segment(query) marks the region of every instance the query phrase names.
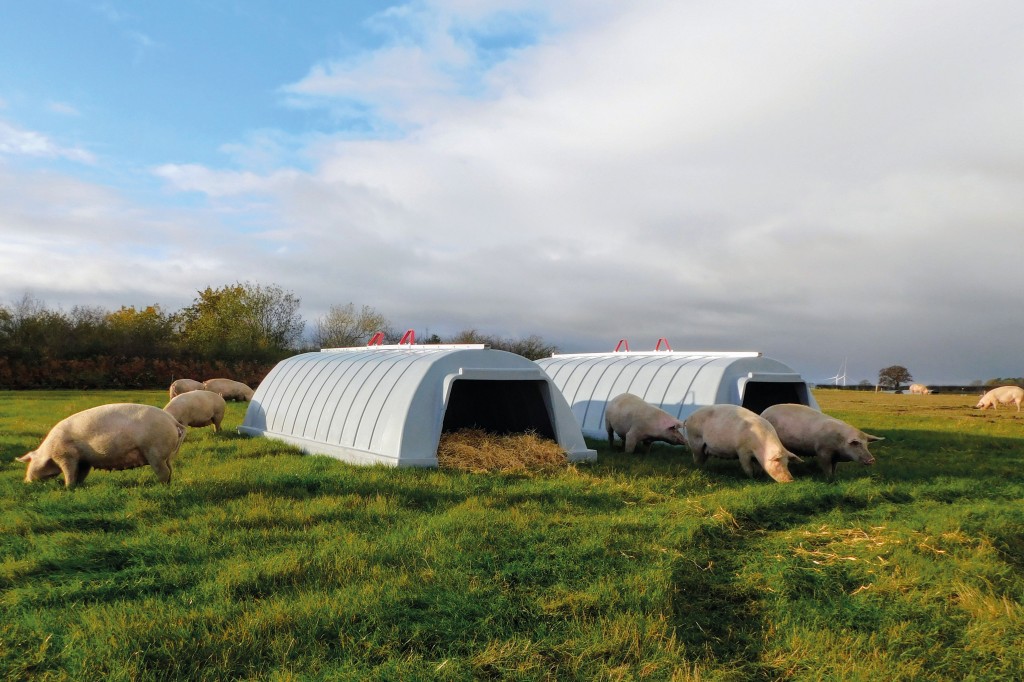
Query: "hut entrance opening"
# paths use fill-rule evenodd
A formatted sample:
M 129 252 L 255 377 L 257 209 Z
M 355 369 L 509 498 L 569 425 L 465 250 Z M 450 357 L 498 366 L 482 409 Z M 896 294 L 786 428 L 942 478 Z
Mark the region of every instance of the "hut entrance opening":
M 548 382 L 541 380 L 468 380 L 462 379 L 452 383 L 443 421 L 442 433 L 477 427 L 499 435 L 505 435 L 533 431 L 540 437 L 557 440 L 550 413 L 551 402 Z
M 758 414 L 768 407 L 776 404 L 793 403 L 810 405 L 807 387 L 805 382 L 774 382 L 748 381 L 744 388 L 742 406 Z

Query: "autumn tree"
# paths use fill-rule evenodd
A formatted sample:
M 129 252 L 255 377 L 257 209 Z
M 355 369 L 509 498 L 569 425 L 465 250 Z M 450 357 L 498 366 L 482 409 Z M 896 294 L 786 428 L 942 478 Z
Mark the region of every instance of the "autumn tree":
M 216 289 L 209 287 L 199 293 L 192 305 L 181 310 L 177 317 L 181 337 L 186 346 L 202 356 L 229 359 L 245 358 L 268 359 L 278 357 L 297 346 L 305 324 L 297 312 L 301 299 L 275 285 L 263 286 L 246 282 L 229 285 Z
M 314 345 L 320 348 L 341 348 L 365 345 L 376 332 L 383 332 L 388 342 L 396 342 L 395 333 L 389 320 L 370 306 L 364 304 L 358 311 L 352 302 L 345 305 L 332 305 L 327 314 L 315 320 L 311 337 Z
M 911 382 L 913 378 L 909 371 L 903 366 L 895 365 L 883 369 L 879 371 L 878 384 L 883 387 L 891 388 L 898 392 L 900 391 L 900 384 L 906 382 Z
M 110 351 L 115 355 L 127 357 L 166 357 L 176 354 L 176 337 L 174 316 L 165 312 L 155 303 L 140 310 L 132 306 L 123 306 L 117 311 L 107 313 L 108 341 Z

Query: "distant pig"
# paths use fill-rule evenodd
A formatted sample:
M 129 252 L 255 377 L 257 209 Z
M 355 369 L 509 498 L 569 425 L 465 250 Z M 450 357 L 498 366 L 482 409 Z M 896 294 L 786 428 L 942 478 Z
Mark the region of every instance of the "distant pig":
M 1024 401 L 1024 389 L 1017 386 L 1002 386 L 989 391 L 982 396 L 975 408 L 985 409 L 991 407 L 998 410 L 998 404 L 1006 404 L 1015 403 L 1017 407 L 1017 411 L 1020 412 L 1021 403 Z
M 844 461 L 858 462 L 864 465 L 873 465 L 875 460 L 868 450 L 868 443 L 883 440 L 883 438 L 865 433 L 838 419 L 826 415 L 812 408 L 797 404 L 779 404 L 768 407 L 760 415 L 774 426 L 778 437 L 786 448 L 798 454 L 816 458 L 821 471 L 829 478 L 834 478 L 838 463 Z
M 205 390 L 212 391 L 218 393 L 226 400 L 250 401 L 255 391 L 244 383 L 225 378 L 209 379 L 204 384 Z
M 169 399 L 172 399 L 177 396 L 187 392 L 204 389 L 204 383 L 190 379 L 178 379 L 171 383 L 169 390 Z
M 219 432 L 226 408 L 225 399 L 218 393 L 205 390 L 197 390 L 178 395 L 168 402 L 163 409 L 184 425 L 192 427 L 201 427 L 213 425 L 215 432 Z
M 110 470 L 118 470 L 150 465 L 161 482 L 169 484 L 171 476 L 171 459 L 177 453 L 187 429 L 167 412 L 154 406 L 128 403 L 114 403 L 91 408 L 72 415 L 57 423 L 50 431 L 37 449 L 17 459 L 28 464 L 25 481 L 30 482 L 53 477 L 63 473 L 66 487 L 71 487 L 85 479 L 91 468 Z
M 920 384 L 914 383 L 909 386 L 909 393 L 913 394 L 917 394 L 926 395 L 933 393 L 927 386 Z
M 609 443 L 614 446 L 614 436 L 616 432 L 623 441 L 623 445 L 625 453 L 634 453 L 637 444 L 642 443 L 646 445 L 648 452 L 653 441 L 660 441 L 675 445 L 686 445 L 685 436 L 679 431 L 684 423 L 659 408 L 646 402 L 636 395 L 624 393 L 611 400 L 608 404 L 605 415 L 605 420 Z
M 693 412 L 685 421 L 686 436 L 696 464 L 703 467 L 708 456 L 730 459 L 739 459 L 742 469 L 752 478 L 754 474 L 753 461 L 757 461 L 765 472 L 777 482 L 792 482 L 793 478 L 788 469 L 789 461 L 803 461 L 783 446 L 773 426 L 759 415 L 748 409 L 733 404 L 722 404 L 702 407 Z

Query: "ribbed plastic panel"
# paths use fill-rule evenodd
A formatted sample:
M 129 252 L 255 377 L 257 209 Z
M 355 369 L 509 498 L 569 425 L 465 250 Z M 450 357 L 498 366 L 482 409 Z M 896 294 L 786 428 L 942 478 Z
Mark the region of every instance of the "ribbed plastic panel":
M 458 391 L 456 395 L 472 395 L 479 404 L 454 406 L 462 422 L 480 422 L 501 430 L 507 422 L 552 433 L 573 460 L 593 459 L 597 454 L 586 448 L 580 429 L 560 392 L 535 364 L 516 354 L 475 346 L 415 346 L 409 345 L 338 349 L 298 355 L 278 363 L 256 390 L 239 431 L 246 434 L 272 437 L 296 445 L 309 453 L 324 454 L 355 463 L 380 463 L 407 466 L 437 466 L 436 452 L 455 381 L 479 381 L 474 392 Z
M 780 362 L 767 358 L 756 352 L 697 352 L 675 351 L 626 352 L 557 355 L 536 361 L 547 372 L 570 406 L 585 436 L 607 440 L 604 418 L 605 407 L 610 400 L 623 393 L 632 393 L 681 420 L 701 406 L 726 403 L 743 405 L 759 413 L 769 405 L 779 402 L 796 402 L 818 408 L 805 381 L 792 369 Z

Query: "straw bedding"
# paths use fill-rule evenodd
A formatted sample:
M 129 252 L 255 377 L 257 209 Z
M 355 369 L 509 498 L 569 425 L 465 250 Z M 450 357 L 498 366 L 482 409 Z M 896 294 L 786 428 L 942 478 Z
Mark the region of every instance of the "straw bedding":
M 556 442 L 531 432 L 498 435 L 479 429 L 464 429 L 442 434 L 437 453 L 439 467 L 478 473 L 498 472 L 503 473 L 523 473 L 541 471 L 550 471 L 567 466 L 567 457 L 565 452 Z

